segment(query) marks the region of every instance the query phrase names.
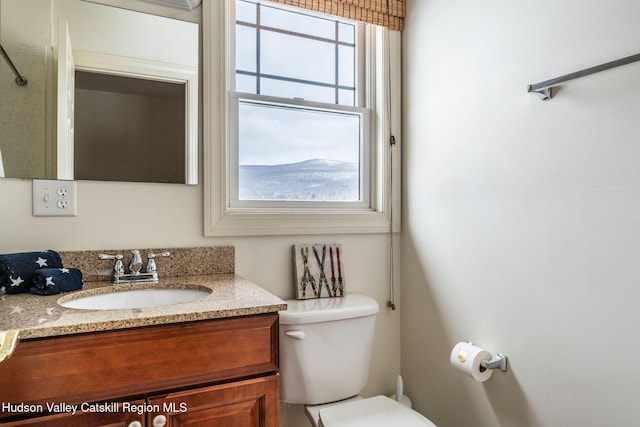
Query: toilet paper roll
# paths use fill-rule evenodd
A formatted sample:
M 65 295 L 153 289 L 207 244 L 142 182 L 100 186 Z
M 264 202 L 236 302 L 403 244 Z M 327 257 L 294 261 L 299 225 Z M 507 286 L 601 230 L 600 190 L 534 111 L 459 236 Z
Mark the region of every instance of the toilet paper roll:
M 493 370 L 482 367 L 480 363 L 484 360 L 489 361 L 492 359 L 492 354 L 487 351 L 468 342 L 459 342 L 454 347 L 451 353 L 450 359 L 451 365 L 465 374 L 475 379 L 476 381 L 483 382 L 487 380 L 491 377 Z

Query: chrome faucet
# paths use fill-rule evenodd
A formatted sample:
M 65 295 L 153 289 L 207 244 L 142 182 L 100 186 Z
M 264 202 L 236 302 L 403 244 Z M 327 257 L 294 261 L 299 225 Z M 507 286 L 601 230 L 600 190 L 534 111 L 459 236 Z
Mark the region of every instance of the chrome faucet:
M 132 275 L 136 275 L 136 276 L 140 274 L 143 265 L 141 256 L 139 250 L 131 250 L 131 254 L 133 255 L 131 261 L 129 265 L 129 269 Z
M 167 257 L 171 254 L 167 251 L 157 254 L 151 253 L 147 253 L 147 265 L 145 271 L 142 271 L 143 267 L 142 257 L 139 250 L 131 250 L 132 258 L 129 264 L 129 273 L 125 273 L 124 266 L 122 260 L 124 255 L 120 254 L 111 255 L 109 254 L 99 254 L 98 258 L 102 260 L 115 260 L 112 278 L 112 283 L 117 284 L 121 283 L 140 282 L 156 282 L 159 280 L 155 258 L 160 257 Z

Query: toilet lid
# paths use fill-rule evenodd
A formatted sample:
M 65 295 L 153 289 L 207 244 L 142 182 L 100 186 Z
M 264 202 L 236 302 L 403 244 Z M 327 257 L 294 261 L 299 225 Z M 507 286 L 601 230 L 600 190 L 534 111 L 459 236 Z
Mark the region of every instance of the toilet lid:
M 437 427 L 432 422 L 420 414 L 396 401 L 384 396 L 374 397 L 350 402 L 326 408 L 320 410 L 320 416 L 321 426 L 326 427 L 387 427 L 391 426 L 414 427 Z

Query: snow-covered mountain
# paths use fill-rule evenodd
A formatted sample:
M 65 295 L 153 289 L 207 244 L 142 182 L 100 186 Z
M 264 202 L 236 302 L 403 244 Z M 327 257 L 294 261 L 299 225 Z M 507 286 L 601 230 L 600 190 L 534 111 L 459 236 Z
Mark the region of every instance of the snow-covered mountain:
M 241 200 L 313 200 L 336 201 L 351 201 L 358 200 L 359 194 L 359 172 L 357 163 L 320 159 L 314 159 L 296 163 L 273 165 L 241 165 L 239 171 L 239 196 Z

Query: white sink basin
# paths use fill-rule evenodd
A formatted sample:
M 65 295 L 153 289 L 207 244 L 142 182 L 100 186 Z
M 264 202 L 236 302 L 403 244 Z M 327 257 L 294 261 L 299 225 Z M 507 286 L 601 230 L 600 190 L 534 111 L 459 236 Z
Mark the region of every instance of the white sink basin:
M 212 292 L 208 288 L 194 286 L 188 288 L 154 287 L 138 289 L 120 289 L 116 288 L 110 289 L 105 293 L 95 294 L 91 291 L 84 291 L 77 294 L 66 296 L 57 301 L 62 307 L 77 309 L 102 310 L 127 309 L 154 307 L 194 301 L 205 297 Z

